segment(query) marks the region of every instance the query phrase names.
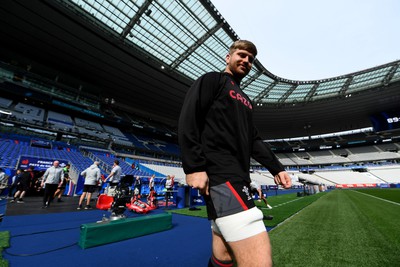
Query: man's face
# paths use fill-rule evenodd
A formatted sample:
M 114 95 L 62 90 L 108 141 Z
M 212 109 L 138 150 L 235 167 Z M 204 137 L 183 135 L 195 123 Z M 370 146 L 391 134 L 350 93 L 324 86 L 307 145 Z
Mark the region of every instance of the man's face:
M 57 161 L 56 160 L 53 164 L 54 167 L 58 167 L 59 166 L 59 162 Z
M 226 61 L 227 65 L 225 71 L 241 79 L 245 77 L 250 71 L 253 63 L 254 61 L 254 55 L 246 50 L 236 49 L 232 54 L 228 54 L 226 57 Z

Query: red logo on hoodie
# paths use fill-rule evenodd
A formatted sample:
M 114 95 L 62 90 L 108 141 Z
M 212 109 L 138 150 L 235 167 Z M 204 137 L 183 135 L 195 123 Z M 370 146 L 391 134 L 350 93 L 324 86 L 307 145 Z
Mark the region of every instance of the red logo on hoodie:
M 240 102 L 250 109 L 252 109 L 252 105 L 251 105 L 250 101 L 249 101 L 239 93 L 237 93 L 233 90 L 231 90 L 230 89 L 229 94 L 231 98 L 236 100 Z

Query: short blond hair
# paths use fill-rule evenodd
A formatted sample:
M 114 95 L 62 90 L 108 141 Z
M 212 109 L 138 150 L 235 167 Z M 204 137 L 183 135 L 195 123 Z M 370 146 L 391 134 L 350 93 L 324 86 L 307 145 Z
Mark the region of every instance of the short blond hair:
M 251 42 L 247 40 L 237 40 L 230 46 L 229 50 L 229 54 L 233 54 L 235 51 L 239 49 L 249 51 L 255 58 L 257 54 L 257 49 L 255 45 Z

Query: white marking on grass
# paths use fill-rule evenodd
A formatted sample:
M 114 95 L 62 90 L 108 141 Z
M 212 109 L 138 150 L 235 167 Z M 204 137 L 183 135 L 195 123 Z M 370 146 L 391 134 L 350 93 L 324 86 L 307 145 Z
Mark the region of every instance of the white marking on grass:
M 275 229 L 288 221 L 293 217 L 300 213 L 305 207 L 303 208 L 297 212 L 287 218 L 283 221 L 279 223 L 274 227 L 270 230 L 267 232 L 271 232 Z M 306 208 L 308 206 L 307 204 Z
M 304 207 L 298 211 L 281 222 L 279 223 L 274 227 L 270 230 L 267 232 L 271 232 L 275 229 L 291 220 L 293 217 L 297 215 L 301 212 L 306 208 L 312 204 L 315 203 L 316 200 L 315 200 Z M 304 197 L 300 197 L 300 198 L 290 201 L 281 204 L 284 204 L 298 200 L 303 198 Z M 327 194 L 317 199 L 318 200 L 322 198 L 327 197 L 325 196 L 329 194 Z
M 295 199 L 282 203 L 279 204 L 272 207 L 273 208 L 279 207 L 295 201 L 302 199 L 304 197 L 300 197 L 300 198 Z M 268 209 L 268 210 L 270 209 L 266 207 L 263 207 L 259 209 Z
M 374 198 L 390 203 L 397 205 L 399 205 L 400 207 L 400 203 L 395 202 L 385 199 L 381 198 L 368 194 L 358 191 L 354 190 L 351 190 L 351 191 L 359 193 L 370 197 Z

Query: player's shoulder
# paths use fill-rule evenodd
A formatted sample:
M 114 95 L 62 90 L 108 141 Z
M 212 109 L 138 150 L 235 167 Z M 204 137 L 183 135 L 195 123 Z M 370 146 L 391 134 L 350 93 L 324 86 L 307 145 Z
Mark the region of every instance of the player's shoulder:
M 200 78 L 200 79 L 213 80 L 219 80 L 223 75 L 224 74 L 220 72 L 216 72 L 212 71 L 214 72 L 210 72 L 203 74 Z

